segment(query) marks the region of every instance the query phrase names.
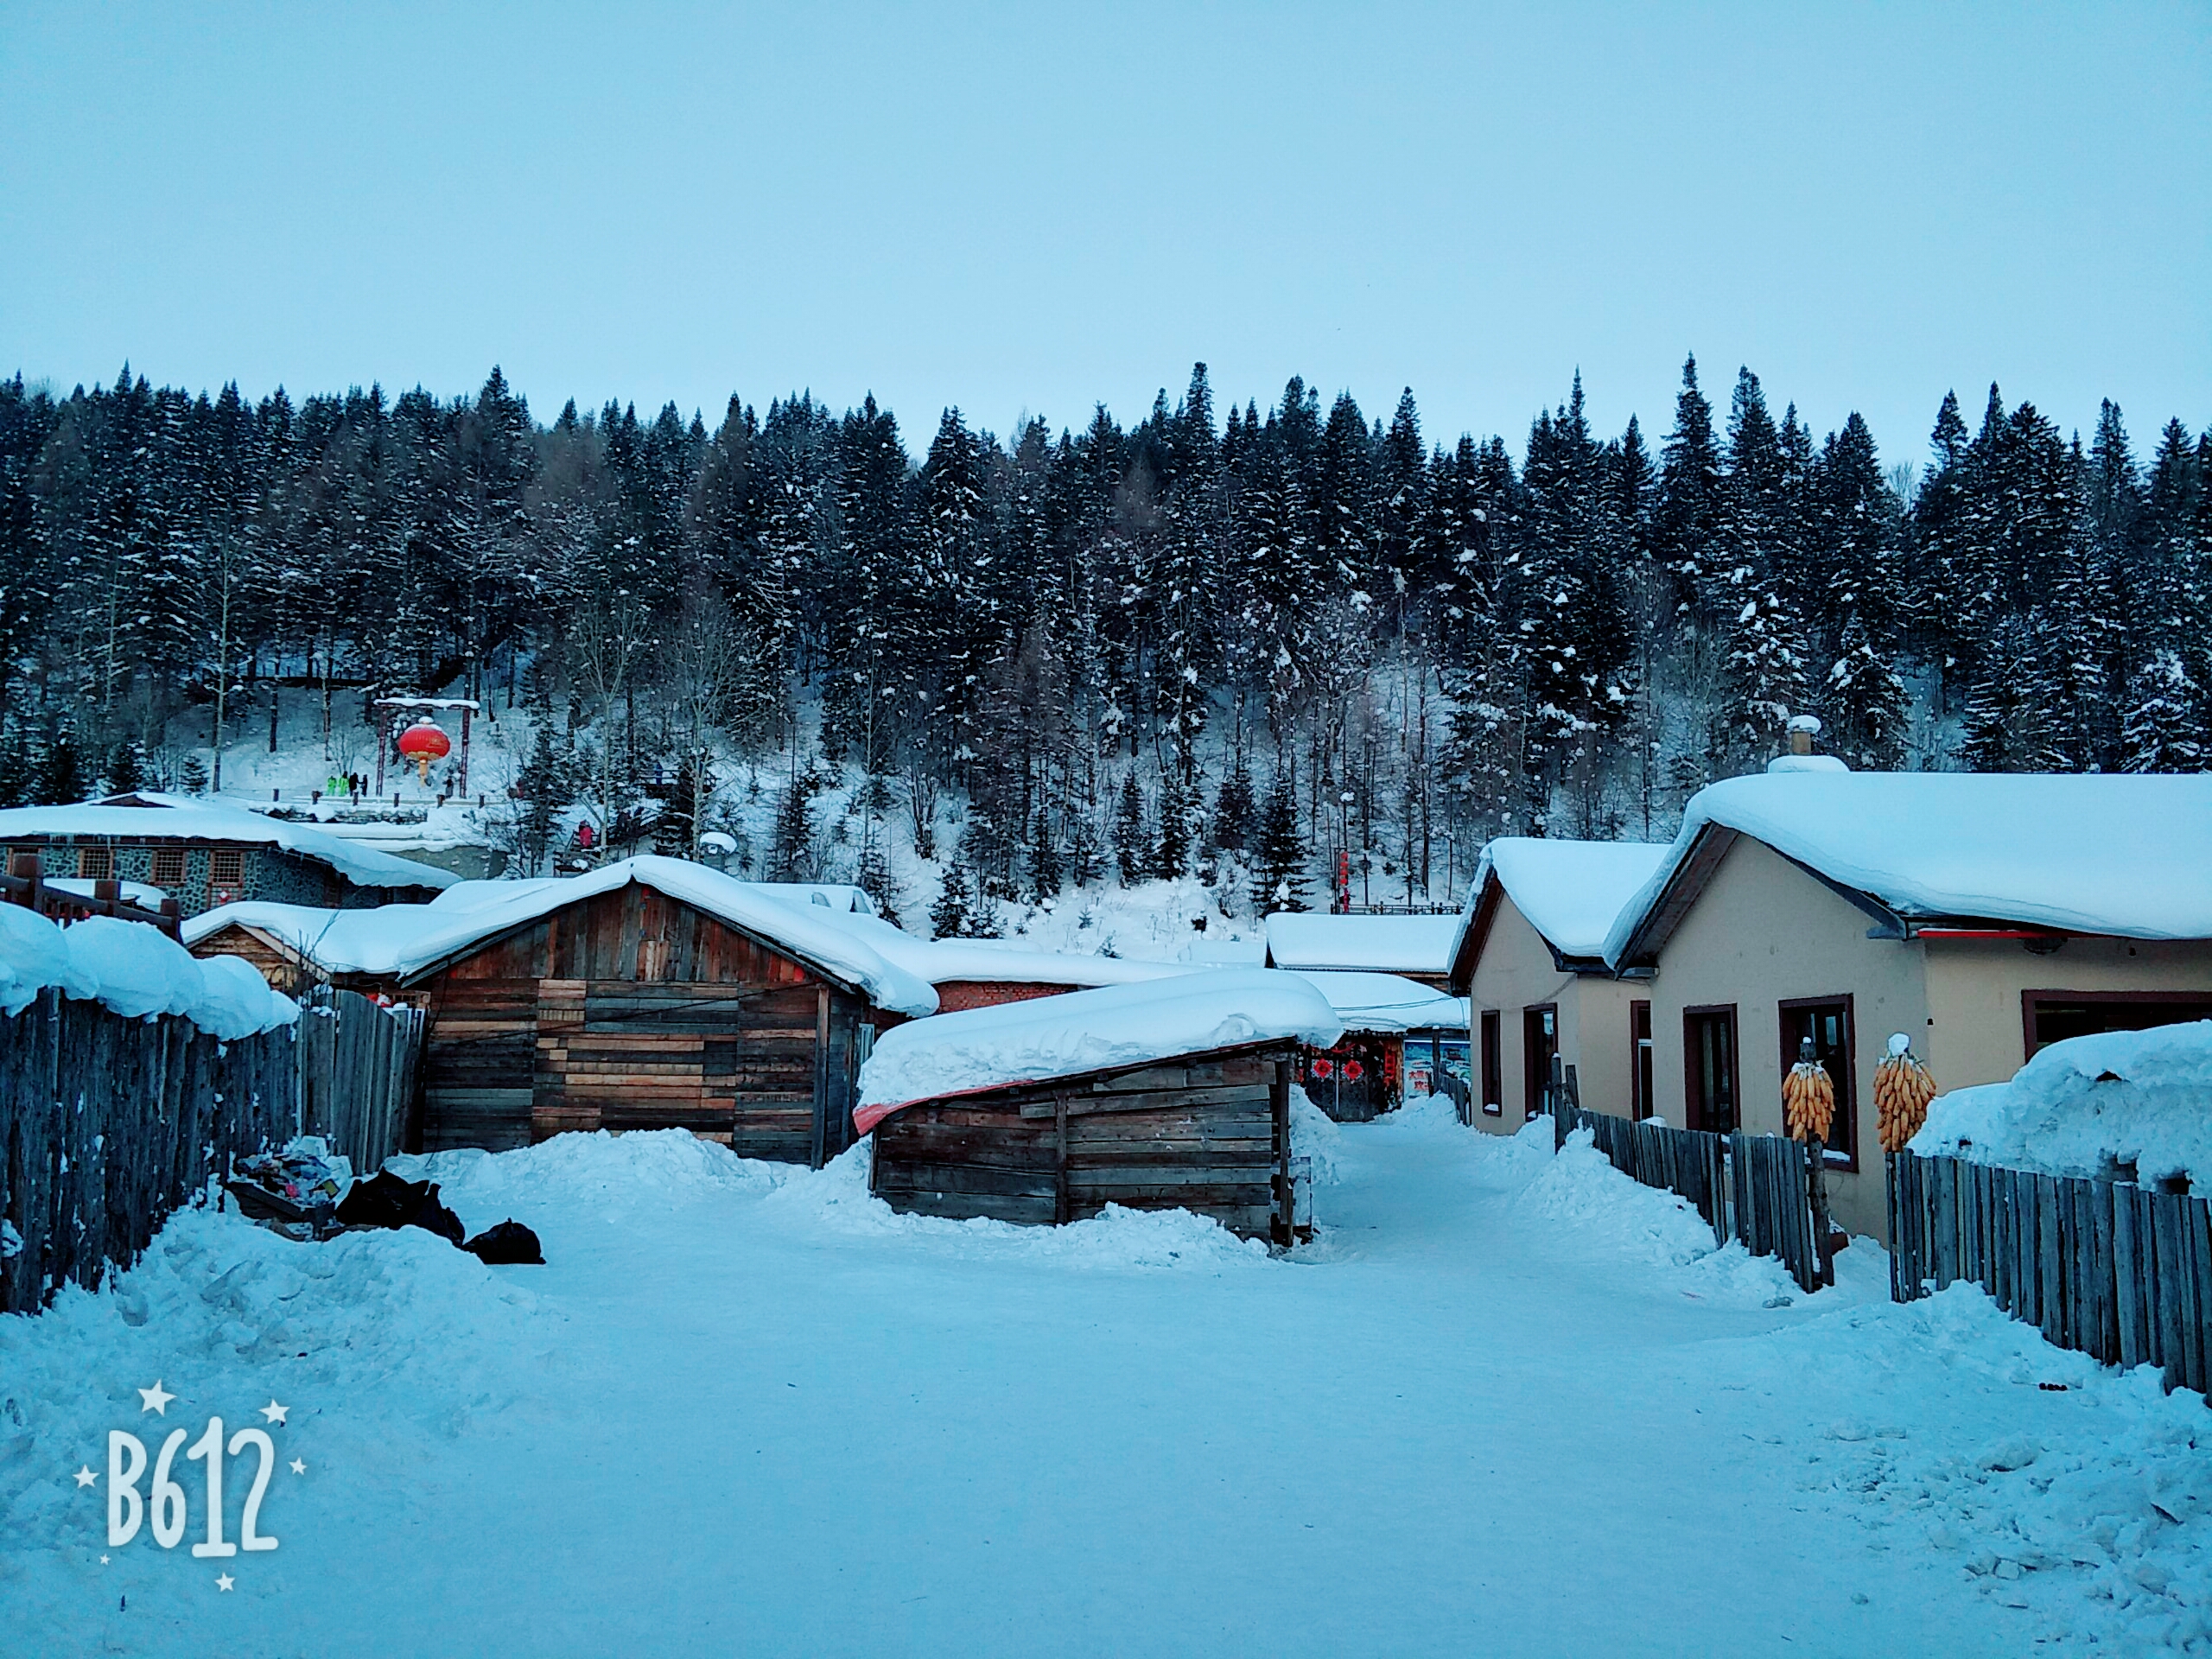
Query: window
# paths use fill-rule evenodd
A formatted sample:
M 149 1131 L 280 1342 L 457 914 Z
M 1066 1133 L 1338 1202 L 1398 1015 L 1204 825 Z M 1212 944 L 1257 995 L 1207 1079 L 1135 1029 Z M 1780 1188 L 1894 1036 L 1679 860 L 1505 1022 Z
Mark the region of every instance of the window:
M 1487 1116 L 1502 1116 L 1503 1078 L 1501 1014 L 1497 1009 L 1483 1010 L 1480 1018 L 1481 1082 L 1481 1110 Z
M 2031 1057 L 2042 1046 L 2073 1037 L 2111 1031 L 2140 1030 L 2163 1025 L 2212 1018 L 2212 994 L 2183 992 L 2161 993 L 2088 993 L 2057 990 L 2031 990 L 2022 993 L 2026 1056 Z
M 1552 1109 L 1551 1091 L 1552 1062 L 1558 1051 L 1556 1005 L 1543 1005 L 1523 1008 L 1524 1093 L 1525 1117 L 1531 1119 Z
M 1738 1082 L 1736 1009 L 1733 1004 L 1690 1007 L 1684 1010 L 1687 1128 L 1732 1134 L 1739 1127 Z
M 1630 1002 L 1631 1030 L 1631 1116 L 1640 1122 L 1651 1116 L 1655 1109 L 1653 1083 L 1653 1045 L 1651 1005 L 1648 1000 Z
M 186 865 L 184 850 L 180 848 L 156 848 L 151 854 L 150 881 L 153 885 L 166 888 L 179 887 L 185 881 Z
M 79 849 L 77 874 L 79 879 L 99 880 L 111 879 L 113 875 L 113 855 L 111 848 L 86 846 Z
M 209 879 L 212 887 L 230 891 L 234 895 L 243 885 L 244 854 L 242 849 L 232 848 L 217 848 L 211 852 L 209 861 Z
M 1826 1160 L 1834 1166 L 1855 1170 L 1859 1167 L 1854 1079 L 1853 1000 L 1848 996 L 1785 1000 L 1778 1004 L 1782 1062 L 1784 1072 L 1799 1060 L 1802 1042 L 1809 1038 L 1815 1045 L 1815 1058 L 1827 1072 L 1834 1090 L 1835 1105 L 1825 1145 Z

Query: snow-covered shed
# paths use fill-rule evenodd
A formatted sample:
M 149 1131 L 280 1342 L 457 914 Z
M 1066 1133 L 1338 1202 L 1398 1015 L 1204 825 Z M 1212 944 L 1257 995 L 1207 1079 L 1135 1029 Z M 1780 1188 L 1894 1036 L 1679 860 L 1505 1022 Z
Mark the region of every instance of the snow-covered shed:
M 429 905 L 396 904 L 369 909 L 342 909 L 260 901 L 239 901 L 205 912 L 182 924 L 181 941 L 194 957 L 235 956 L 251 963 L 273 988 L 296 997 L 312 986 L 326 984 L 365 994 L 396 996 L 399 992 L 397 962 L 401 951 L 439 920 L 440 912 Z
M 885 959 L 818 907 L 794 903 L 687 861 L 645 855 L 571 878 L 482 885 L 409 921 L 414 933 L 392 959 L 403 988 L 425 994 L 429 1011 L 420 1144 L 425 1148 L 522 1146 L 563 1131 L 683 1127 L 751 1157 L 820 1164 L 850 1144 L 855 1081 L 875 1033 L 897 1020 L 934 1012 L 938 1001 L 929 983 Z
M 1579 1100 L 1592 1109 L 1637 1119 L 1651 1112 L 1649 1006 L 1641 989 L 1618 980 L 1604 957 L 1605 942 L 1614 918 L 1669 855 L 1666 844 L 1500 836 L 1484 848 L 1451 946 L 1449 987 L 1470 1000 L 1471 1122 L 1490 1131 L 1510 1135 L 1544 1108 L 1554 1056 L 1573 1071 Z
M 1882 1236 L 1885 1222 L 1880 1150 L 1868 1090 L 1891 1033 L 1904 1033 L 1943 1090 L 2005 1080 L 2045 1044 L 2091 1033 L 2147 1027 L 2212 1015 L 2212 776 L 1897 773 L 1792 771 L 1728 779 L 1698 792 L 1667 855 L 1615 920 L 1603 947 L 1610 965 L 1649 986 L 1658 1108 L 1672 1123 L 1779 1133 L 1781 1077 L 1808 1037 L 1835 1087 L 1835 1127 L 1828 1138 L 1831 1206 L 1853 1230 Z
M 1265 918 L 1266 967 L 1307 971 L 1382 972 L 1403 976 L 1441 991 L 1447 988 L 1450 950 L 1457 924 L 1453 916 L 1357 914 L 1276 912 Z
M 426 901 L 458 879 L 447 871 L 375 850 L 317 829 L 207 798 L 138 791 L 75 805 L 0 810 L 0 842 L 11 856 L 35 853 L 48 877 L 141 883 L 175 899 L 186 918 L 238 900 L 262 900 L 334 907 L 354 907 Z
M 871 1188 L 896 1209 L 931 1215 L 1049 1224 L 1090 1217 L 1110 1203 L 1139 1209 L 1191 1208 L 1247 1236 L 1287 1239 L 1292 1219 L 1289 1105 L 1293 1069 L 1300 1046 L 1332 1046 L 1343 1027 L 1325 996 L 1301 976 L 1262 969 L 1229 969 L 1071 993 L 918 1020 L 883 1035 L 862 1071 L 856 1126 L 873 1134 Z
M 1444 1069 L 1465 1055 L 1469 1020 L 1467 1002 L 1402 976 L 1381 973 L 1321 971 L 1299 974 L 1324 993 L 1344 1028 L 1337 1044 L 1300 1051 L 1296 1079 L 1314 1104 L 1338 1122 L 1367 1122 L 1402 1104 L 1414 1072 L 1422 1093 L 1454 1093 L 1459 1084 Z

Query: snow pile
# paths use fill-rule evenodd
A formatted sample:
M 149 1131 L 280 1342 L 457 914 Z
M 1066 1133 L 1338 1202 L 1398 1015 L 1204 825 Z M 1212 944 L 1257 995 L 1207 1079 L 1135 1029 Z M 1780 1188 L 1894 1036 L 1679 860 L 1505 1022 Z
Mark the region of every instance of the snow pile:
M 340 1436 L 363 1458 L 355 1475 L 404 1444 L 460 1440 L 474 1421 L 493 1421 L 531 1386 L 525 1372 L 535 1297 L 423 1229 L 346 1233 L 322 1243 L 296 1243 L 232 1214 L 192 1209 L 172 1216 L 142 1260 L 99 1295 L 69 1287 L 41 1317 L 0 1319 L 0 1376 L 7 1379 L 0 1416 L 0 1535 L 88 1561 L 104 1546 L 105 1505 L 87 1503 L 62 1471 L 99 1459 L 111 1427 L 130 1427 L 143 1438 L 215 1414 L 261 1426 L 251 1410 L 270 1397 L 296 1406 L 289 1432 L 311 1428 L 325 1458 L 337 1455 Z M 163 1421 L 143 1415 L 137 1392 L 157 1379 L 175 1396 Z M 299 1497 L 278 1487 L 270 1493 L 270 1532 L 283 1539 Z
M 764 1208 L 782 1221 L 831 1236 L 917 1243 L 959 1257 L 1096 1270 L 1195 1270 L 1268 1262 L 1266 1244 L 1238 1236 L 1214 1220 L 1186 1210 L 1140 1211 L 1109 1203 L 1098 1216 L 1058 1226 L 1027 1226 L 987 1218 L 954 1219 L 899 1212 L 868 1192 L 871 1147 L 863 1141 L 818 1171 L 795 1171 L 765 1198 Z
M 1047 984 L 1092 988 L 1159 979 L 1192 971 L 1186 964 L 1108 957 L 1100 954 L 1033 950 L 1005 940 L 921 938 L 872 914 L 852 910 L 828 910 L 791 895 L 791 884 L 747 884 L 842 929 L 896 966 L 936 986 L 957 981 Z
M 1618 966 L 1646 916 L 1707 824 L 1745 833 L 1831 880 L 1872 895 L 1901 917 L 1989 918 L 2069 931 L 2152 939 L 2212 939 L 2212 775 L 1852 773 L 1759 774 L 1727 779 L 1702 789 L 1688 802 L 1681 830 L 1667 858 L 1618 917 L 1605 941 L 1605 958 Z
M 1530 925 L 1564 956 L 1580 957 L 1602 957 L 1608 932 L 1624 907 L 1665 862 L 1670 849 L 1666 843 L 1621 842 L 1526 837 L 1498 837 L 1484 847 L 1452 947 L 1453 957 L 1480 901 L 1487 878 L 1495 875 L 1503 893 Z
M 586 1211 L 617 1221 L 645 1208 L 658 1208 L 709 1198 L 764 1195 L 794 1173 L 796 1166 L 741 1158 L 725 1147 L 680 1129 L 614 1133 L 563 1133 L 531 1147 L 496 1153 L 471 1148 L 387 1160 L 386 1166 L 410 1179 L 438 1181 L 443 1200 L 473 1221 L 514 1217 L 535 1227 L 560 1211 Z
M 1751 1256 L 1737 1241 L 1716 1248 L 1712 1227 L 1688 1201 L 1669 1192 L 1644 1185 L 1623 1174 L 1595 1147 L 1590 1130 L 1578 1128 L 1554 1156 L 1544 1163 L 1514 1200 L 1521 1214 L 1550 1224 L 1581 1253 L 1663 1270 L 1662 1278 L 1696 1285 L 1700 1294 L 1756 1304 L 1777 1296 L 1795 1297 L 1799 1291 L 1776 1258 Z M 1539 1125 L 1547 1138 L 1554 1133 L 1548 1120 L 1537 1120 L 1513 1139 L 1517 1153 Z
M 1822 1503 L 1861 1506 L 1869 1518 L 1895 1524 L 1963 1569 L 1986 1595 L 2039 1615 L 2045 1638 L 2072 1638 L 2124 1652 L 2212 1652 L 2212 1426 L 2200 1396 L 2185 1390 L 2166 1396 L 2149 1366 L 2125 1374 L 2046 1344 L 2035 1328 L 2006 1317 L 1979 1287 L 1961 1281 L 1924 1300 L 1850 1308 L 1768 1339 L 1753 1361 L 1784 1391 L 1810 1372 L 1860 1378 L 1862 1408 L 1833 1422 L 1809 1458 L 1807 1489 Z M 2004 1407 L 1999 1427 L 1919 1423 L 1934 1409 L 1980 1397 Z
M 2112 1179 L 2115 1164 L 2134 1164 L 2138 1179 L 2146 1182 L 2177 1174 L 2212 1182 L 2212 1020 L 2137 1031 L 2100 1033 L 2064 1040 L 2043 1048 L 2008 1082 L 1964 1088 L 1936 1097 L 1910 1149 L 1923 1155 L 1949 1155 L 2056 1174 Z
M 1077 992 L 946 1014 L 898 1027 L 879 1039 L 861 1074 L 856 1125 L 864 1134 L 900 1105 L 1015 1084 L 1081 1075 L 1280 1039 L 1328 1048 L 1342 1036 L 1343 1025 L 1321 994 L 1299 976 L 1265 969 L 1227 969 L 1180 975 L 1164 980 Z
M 18 1014 L 47 986 L 59 987 L 65 996 L 97 1001 L 124 1018 L 179 1014 L 226 1042 L 296 1020 L 299 1008 L 290 999 L 271 991 L 251 965 L 232 957 L 202 963 L 152 925 L 101 916 L 82 920 L 65 929 L 20 906 L 0 904 L 0 1007 Z
M 1408 1096 L 1397 1109 L 1386 1115 L 1383 1121 L 1404 1127 L 1464 1128 L 1456 1103 L 1448 1096 L 1434 1094 Z
M 1268 916 L 1265 925 L 1269 959 L 1278 968 L 1441 975 L 1448 970 L 1449 953 L 1458 923 L 1450 916 L 1363 916 L 1278 912 Z
M 506 894 L 470 894 L 436 926 L 409 926 L 412 936 L 397 953 L 395 966 L 401 975 L 416 974 L 486 941 L 590 897 L 620 890 L 632 881 L 696 907 L 818 969 L 831 979 L 861 991 L 877 1007 L 911 1016 L 933 1014 L 938 1007 L 935 992 L 926 981 L 888 961 L 843 925 L 856 918 L 809 904 L 795 904 L 695 862 L 657 855 L 645 855 L 607 865 L 583 875 L 500 884 Z
M 1290 1093 L 1290 1116 L 1293 1156 L 1308 1159 L 1310 1179 L 1315 1186 L 1335 1185 L 1343 1179 L 1344 1137 L 1342 1128 L 1312 1102 L 1303 1089 L 1294 1086 Z
M 445 888 L 459 880 L 452 873 L 353 844 L 336 836 L 215 800 L 143 791 L 129 798 L 138 805 L 84 804 L 0 810 L 0 842 L 66 835 L 79 839 L 138 841 L 156 837 L 270 846 L 324 864 L 360 887 Z

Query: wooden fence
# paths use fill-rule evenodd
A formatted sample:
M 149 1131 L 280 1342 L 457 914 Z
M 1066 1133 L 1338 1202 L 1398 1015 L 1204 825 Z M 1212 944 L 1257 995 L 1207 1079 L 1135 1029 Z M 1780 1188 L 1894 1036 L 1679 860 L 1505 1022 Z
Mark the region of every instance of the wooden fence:
M 2012 1316 L 2037 1326 L 2050 1342 L 2126 1368 L 2147 1363 L 2162 1367 L 2166 1387 L 2207 1390 L 2212 1363 L 2212 1201 L 2127 1183 L 2065 1177 L 1905 1152 L 1887 1159 L 1893 1300 L 1913 1300 L 1962 1279 L 1979 1284 Z
M 296 1125 L 299 1072 L 293 1027 L 287 1027 L 225 1045 L 178 1016 L 126 1020 L 95 1002 L 66 999 L 49 988 L 18 1015 L 0 1015 L 0 1312 L 35 1312 L 68 1281 L 96 1288 L 109 1266 L 125 1267 L 137 1257 L 168 1215 L 201 1193 L 238 1157 L 288 1140 Z
M 1692 1204 L 1713 1230 L 1717 1244 L 1738 1239 L 1751 1254 L 1776 1255 L 1807 1294 L 1833 1281 L 1832 1258 L 1823 1247 L 1828 1223 L 1816 1165 L 1807 1143 L 1773 1135 L 1722 1135 L 1638 1122 L 1567 1105 L 1556 1116 L 1559 1144 L 1573 1128 L 1588 1128 L 1596 1147 L 1622 1173 L 1648 1186 L 1675 1192 Z
M 380 1168 L 385 1160 L 404 1149 L 419 1073 L 424 1015 L 421 1009 L 404 1006 L 386 1007 L 356 992 L 320 987 L 309 993 L 302 1010 L 298 1046 L 300 1122 L 302 1132 L 327 1137 L 334 1152 L 344 1154 L 363 1176 Z

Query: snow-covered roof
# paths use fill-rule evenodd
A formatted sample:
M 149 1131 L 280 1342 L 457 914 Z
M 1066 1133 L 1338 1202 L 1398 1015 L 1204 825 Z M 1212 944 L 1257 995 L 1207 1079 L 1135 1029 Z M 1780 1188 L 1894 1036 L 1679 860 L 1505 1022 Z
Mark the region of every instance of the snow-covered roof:
M 848 912 L 827 912 L 791 893 L 789 884 L 746 884 L 851 934 L 893 963 L 933 985 L 965 982 L 1053 984 L 1087 988 L 1136 982 L 1191 972 L 1188 964 L 1032 950 L 1013 942 L 976 939 L 923 939 L 873 915 Z
M 436 905 L 391 905 L 366 908 L 330 908 L 262 901 L 241 901 L 219 906 L 182 923 L 182 943 L 190 947 L 233 925 L 270 937 L 327 973 L 396 977 L 401 953 L 442 922 Z M 520 884 L 480 883 L 470 886 L 505 886 L 512 893 Z
M 1266 917 L 1268 960 L 1274 967 L 1305 969 L 1360 970 L 1437 975 L 1446 973 L 1458 920 L 1451 916 L 1376 916 L 1279 912 Z
M 583 899 L 636 883 L 704 911 L 863 994 L 877 1007 L 912 1016 L 936 1013 L 938 997 L 926 980 L 887 960 L 844 925 L 855 918 L 771 896 L 752 885 L 686 860 L 646 855 L 610 864 L 578 876 L 480 886 L 510 887 L 511 898 L 486 893 L 482 901 L 442 912 L 436 906 L 426 906 L 415 937 L 398 951 L 395 966 L 401 976 L 418 976 L 483 942 Z
M 849 884 L 759 881 L 748 884 L 772 894 L 818 908 L 826 908 L 834 912 L 874 917 L 880 914 L 874 900 L 862 887 Z
M 1482 911 L 1489 878 L 1496 876 L 1499 888 L 1530 925 L 1562 957 L 1602 959 L 1608 932 L 1623 906 L 1642 888 L 1670 853 L 1669 844 L 1524 837 L 1498 837 L 1485 845 L 1455 931 L 1450 956 L 1455 972 L 1472 973 L 1472 963 L 1461 963 L 1460 956 Z
M 126 798 L 138 804 L 82 804 L 74 805 L 16 808 L 0 810 L 0 842 L 33 836 L 105 837 L 124 839 L 158 837 L 266 845 L 327 865 L 359 886 L 382 887 L 410 887 L 443 889 L 458 880 L 453 874 L 349 842 L 315 827 L 281 821 L 237 805 L 200 798 L 141 791 Z
M 1948 918 L 2000 921 L 2073 932 L 2155 939 L 2212 939 L 2212 775 L 1903 773 L 1857 772 L 1760 774 L 1723 780 L 1694 795 L 1669 855 L 1615 919 L 1604 953 L 1616 966 L 1658 948 L 1660 926 L 1649 926 L 1707 830 L 1748 835 L 1840 886 L 1866 895 L 1906 922 Z
M 20 1014 L 46 986 L 58 987 L 66 997 L 99 1001 L 124 1018 L 177 1014 L 219 1039 L 229 1041 L 297 1020 L 297 1004 L 271 990 L 251 965 L 232 957 L 200 962 L 155 926 L 110 918 L 94 918 L 62 928 L 24 906 L 0 903 L 0 1009 Z
M 1266 969 L 1227 969 L 1034 999 L 902 1024 L 878 1039 L 861 1075 L 855 1124 L 863 1134 L 899 1108 L 929 1100 L 1118 1069 L 1272 1040 L 1294 1040 L 1326 1048 L 1340 1039 L 1344 1025 L 1313 983 L 1297 975 Z
M 1364 972 L 1300 971 L 1299 976 L 1314 984 L 1329 1001 L 1347 1031 L 1369 1033 L 1451 1029 L 1464 1034 L 1470 1025 L 1469 999 L 1442 994 L 1422 983 L 1395 975 Z

